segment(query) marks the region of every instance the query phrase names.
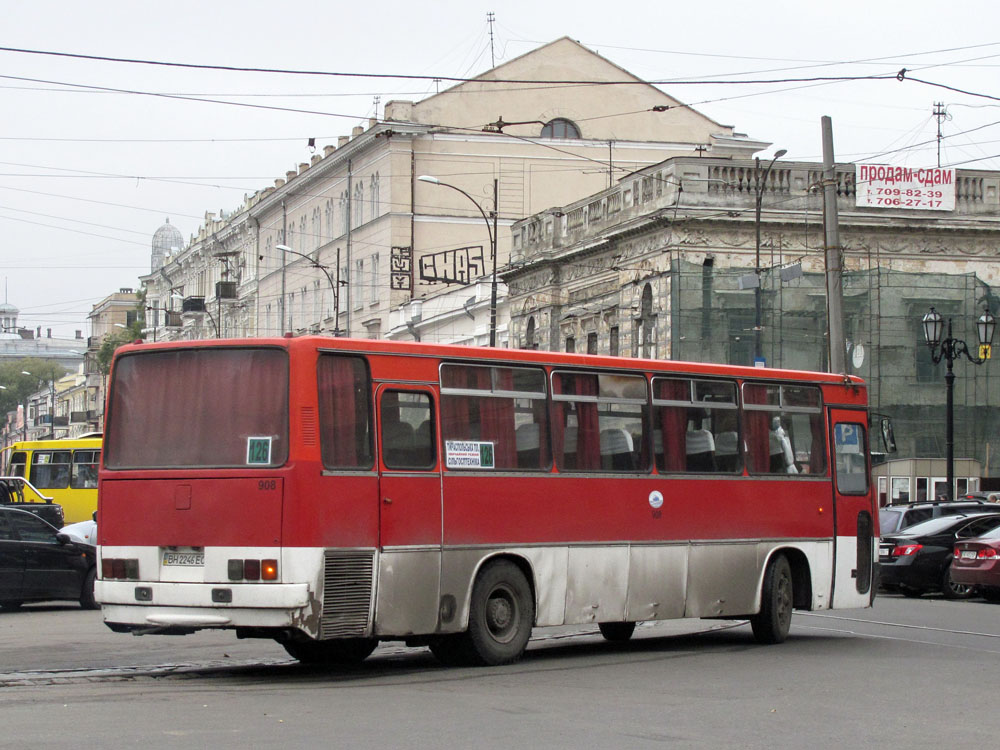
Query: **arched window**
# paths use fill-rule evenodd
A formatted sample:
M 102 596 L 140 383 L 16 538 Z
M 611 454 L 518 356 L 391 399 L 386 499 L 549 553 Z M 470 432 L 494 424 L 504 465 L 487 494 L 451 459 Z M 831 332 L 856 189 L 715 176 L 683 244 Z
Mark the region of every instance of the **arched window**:
M 560 139 L 578 139 L 581 137 L 579 129 L 572 121 L 564 118 L 555 118 L 543 126 L 541 133 L 541 137 Z
M 538 345 L 535 340 L 536 325 L 534 317 L 530 317 L 526 326 L 525 341 L 525 346 L 524 348 L 532 350 L 537 349 Z

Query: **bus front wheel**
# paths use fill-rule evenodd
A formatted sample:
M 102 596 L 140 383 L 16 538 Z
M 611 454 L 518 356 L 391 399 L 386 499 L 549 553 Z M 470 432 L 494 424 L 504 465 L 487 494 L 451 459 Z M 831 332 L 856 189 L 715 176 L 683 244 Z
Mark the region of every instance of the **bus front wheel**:
M 375 639 L 363 638 L 341 639 L 319 641 L 286 641 L 281 644 L 291 656 L 304 664 L 326 666 L 342 666 L 359 664 L 373 652 L 379 642 Z
M 532 592 L 525 576 L 519 568 L 510 561 L 500 560 L 487 565 L 477 578 L 472 591 L 467 637 L 473 663 L 490 666 L 513 663 L 520 659 L 529 640 L 535 612 Z
M 782 643 L 786 638 L 790 628 L 793 606 L 793 585 L 791 568 L 785 555 L 776 555 L 769 564 L 764 577 L 761 595 L 761 605 L 759 613 L 750 618 L 753 634 L 758 642 L 764 644 Z

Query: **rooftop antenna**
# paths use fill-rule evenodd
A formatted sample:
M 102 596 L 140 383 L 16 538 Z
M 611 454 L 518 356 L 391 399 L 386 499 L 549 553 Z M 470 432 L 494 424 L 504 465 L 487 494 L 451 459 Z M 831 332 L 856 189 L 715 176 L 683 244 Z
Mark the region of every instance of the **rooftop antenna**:
M 380 99 L 381 99 L 380 95 L 374 95 L 374 116 L 376 120 L 379 119 L 379 111 Z
M 487 20 L 489 28 L 491 59 L 491 68 L 495 66 L 494 41 L 494 33 L 493 26 L 495 22 L 495 12 L 487 12 Z

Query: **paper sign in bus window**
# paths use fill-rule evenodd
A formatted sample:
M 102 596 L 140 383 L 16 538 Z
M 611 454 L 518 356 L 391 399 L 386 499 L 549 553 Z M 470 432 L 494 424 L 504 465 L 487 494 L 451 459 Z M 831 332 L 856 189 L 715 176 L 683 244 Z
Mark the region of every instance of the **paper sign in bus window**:
M 252 436 L 247 438 L 247 456 L 246 463 L 249 465 L 269 465 L 271 462 L 271 456 L 272 436 Z
M 465 469 L 495 469 L 494 442 L 468 441 L 446 441 L 446 468 Z

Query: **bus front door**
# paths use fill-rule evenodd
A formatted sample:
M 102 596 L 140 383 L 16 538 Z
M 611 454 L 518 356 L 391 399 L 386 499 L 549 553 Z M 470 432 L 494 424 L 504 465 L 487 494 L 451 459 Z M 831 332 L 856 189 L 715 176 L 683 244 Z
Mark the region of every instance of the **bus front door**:
M 437 627 L 442 529 L 441 479 L 436 448 L 437 424 L 433 394 L 430 389 L 386 384 L 377 391 L 378 414 L 380 497 L 380 557 L 378 591 L 376 609 L 376 633 L 383 634 L 431 633 Z
M 842 608 L 869 606 L 874 586 L 874 551 L 877 543 L 872 490 L 871 492 L 866 412 L 859 410 L 831 409 L 830 418 L 833 461 L 835 526 L 834 531 L 834 562 L 831 606 Z

